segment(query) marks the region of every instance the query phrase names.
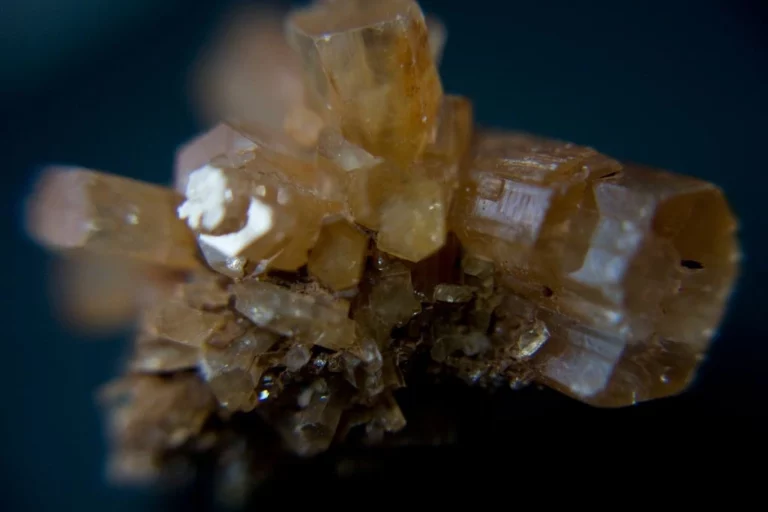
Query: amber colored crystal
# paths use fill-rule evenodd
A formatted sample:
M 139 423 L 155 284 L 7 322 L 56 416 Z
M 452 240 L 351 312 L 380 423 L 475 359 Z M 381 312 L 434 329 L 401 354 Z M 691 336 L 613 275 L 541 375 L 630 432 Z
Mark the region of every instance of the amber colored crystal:
M 288 45 L 283 35 L 282 13 L 262 6 L 246 4 L 223 16 L 212 43 L 195 69 L 193 91 L 204 117 L 214 123 L 224 119 L 235 123 L 278 143 L 290 143 L 290 139 L 302 145 L 313 145 L 323 121 L 318 115 L 304 107 L 304 89 L 299 58 Z
M 276 35 L 276 26 L 253 22 L 263 33 L 236 32 L 232 62 L 208 62 L 211 108 L 226 120 L 178 150 L 173 190 L 86 170 L 53 170 L 45 175 L 29 205 L 29 231 L 45 245 L 83 259 L 61 283 L 73 322 L 116 325 L 132 314 L 140 318 L 124 375 L 104 393 L 110 413 L 111 475 L 121 481 L 154 478 L 178 457 L 211 455 L 226 472 L 224 487 L 239 496 L 253 483 L 253 466 L 283 450 L 302 457 L 319 454 L 339 443 L 411 442 L 398 390 L 416 379 L 452 377 L 477 387 L 518 389 L 537 382 L 595 406 L 618 407 L 678 394 L 691 384 L 722 319 L 739 267 L 738 225 L 720 188 L 700 180 L 620 162 L 588 147 L 525 133 L 475 130 L 472 103 L 459 95 L 443 95 L 436 69 L 445 39 L 444 27 L 436 20 L 426 21 L 413 0 L 320 0 L 287 16 L 286 31 L 296 55 L 286 56 L 283 41 L 271 53 L 262 46 Z M 439 424 L 430 424 L 426 442 L 440 441 Z
M 205 383 L 193 374 L 182 373 L 169 378 L 154 376 L 130 376 L 111 383 L 101 392 L 101 399 L 108 409 L 108 434 L 115 447 L 115 451 L 111 457 L 109 471 L 112 478 L 125 482 L 142 481 L 159 473 L 161 462 L 157 456 L 164 450 L 178 448 L 200 432 L 206 419 L 215 411 L 215 402 Z
M 739 253 L 734 235 L 736 224 L 718 188 L 691 178 L 616 163 L 588 148 L 516 134 L 489 134 L 480 139 L 465 175 L 467 186 L 461 191 L 452 216 L 453 226 L 468 253 L 492 260 L 505 270 L 502 285 L 541 308 L 540 317 L 551 337 L 541 355 L 544 379 L 574 396 L 600 405 L 620 405 L 675 393 L 687 386 L 718 323 L 736 271 Z M 669 359 L 668 353 L 685 354 L 670 366 L 652 361 Z M 643 365 L 630 362 L 645 357 Z
M 198 348 L 168 340 L 140 337 L 135 344 L 135 350 L 130 362 L 131 371 L 139 373 L 165 373 L 193 369 L 197 366 L 200 354 Z
M 70 327 L 80 332 L 93 335 L 98 335 L 121 330 L 135 321 L 144 287 L 173 285 L 173 275 L 158 269 L 135 263 L 132 259 L 80 253 L 52 261 L 51 278 L 53 305 L 60 319 Z
M 226 317 L 212 312 L 208 312 L 195 309 L 177 300 L 170 300 L 161 303 L 147 311 L 144 321 L 145 329 L 150 333 L 159 338 L 173 341 L 194 347 L 200 347 L 218 330 L 224 327 L 227 320 Z
M 417 262 L 428 257 L 436 252 L 444 245 L 447 235 L 446 215 L 448 209 L 444 189 L 435 181 L 425 180 L 412 183 L 397 196 L 388 200 L 381 208 L 381 224 L 377 239 L 377 246 L 383 251 L 408 261 Z
M 226 123 L 220 123 L 208 131 L 196 137 L 179 148 L 176 155 L 174 175 L 174 186 L 179 193 L 186 194 L 189 176 L 193 172 L 207 165 L 214 159 L 222 159 L 233 166 L 237 166 L 250 159 L 250 152 L 256 147 L 255 143 Z
M 235 285 L 233 289 L 235 296 L 237 310 L 257 325 L 283 336 L 294 337 L 305 342 L 312 343 L 333 350 L 348 347 L 354 342 L 354 324 L 347 316 L 347 312 L 344 306 L 324 297 L 298 293 L 270 283 L 262 282 L 248 282 Z
M 292 14 L 289 19 L 289 39 L 302 57 L 306 78 L 305 82 L 311 105 L 319 110 L 333 123 L 337 124 L 346 138 L 376 156 L 387 158 L 402 166 L 407 165 L 424 150 L 435 122 L 442 94 L 442 88 L 430 50 L 428 33 L 423 15 L 417 3 L 411 0 L 395 0 L 384 2 L 367 3 L 356 0 L 319 3 Z
M 321 282 L 335 290 L 342 290 L 357 285 L 361 279 L 364 267 L 368 243 L 368 237 L 357 228 L 343 220 L 324 225 L 318 241 L 312 251 L 308 265 L 308 271 Z
M 55 167 L 46 171 L 29 202 L 28 221 L 29 231 L 43 244 L 57 250 L 81 249 L 100 254 L 130 257 L 140 261 L 181 269 L 191 269 L 199 266 L 195 242 L 190 232 L 176 216 L 176 208 L 182 199 L 171 190 L 121 177 L 84 169 Z

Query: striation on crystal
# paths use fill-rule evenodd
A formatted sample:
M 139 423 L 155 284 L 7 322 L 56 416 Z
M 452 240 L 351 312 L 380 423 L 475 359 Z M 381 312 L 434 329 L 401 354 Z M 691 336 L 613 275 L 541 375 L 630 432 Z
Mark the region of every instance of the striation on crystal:
M 443 25 L 427 20 L 412 0 L 323 0 L 291 13 L 286 20 L 287 38 L 296 54 L 280 69 L 242 33 L 245 74 L 224 72 L 212 90 L 223 121 L 182 147 L 177 154 L 173 190 L 79 168 L 46 172 L 29 204 L 28 227 L 38 242 L 67 255 L 69 314 L 84 323 L 114 325 L 138 315 L 137 332 L 122 377 L 106 391 L 113 451 L 112 475 L 122 481 L 156 477 L 166 459 L 184 452 L 221 454 L 251 448 L 253 439 L 270 430 L 282 440 L 282 449 L 301 456 L 313 456 L 345 442 L 383 443 L 408 434 L 399 392 L 415 378 L 452 376 L 476 387 L 518 389 L 535 381 L 594 406 L 619 407 L 678 394 L 689 387 L 721 322 L 739 269 L 738 224 L 722 191 L 712 183 L 619 161 L 588 147 L 526 133 L 476 129 L 471 101 L 458 95 L 443 94 L 436 68 L 445 38 Z M 269 429 L 250 432 L 247 442 L 233 433 L 240 417 Z M 275 26 L 253 40 L 276 38 Z M 278 448 L 265 434 L 258 444 Z M 275 55 L 283 55 L 288 46 L 275 45 Z
M 406 166 L 422 153 L 435 123 L 443 90 L 430 50 L 429 36 L 424 17 L 417 3 L 411 0 L 392 0 L 384 2 L 367 3 L 356 0 L 342 0 L 333 2 L 318 2 L 289 16 L 288 31 L 289 41 L 301 56 L 304 65 L 305 83 L 310 105 L 318 110 L 333 124 L 339 126 L 345 138 L 374 155 L 392 160 L 396 164 Z
M 83 250 L 98 254 L 130 257 L 143 262 L 179 269 L 193 269 L 199 266 L 194 238 L 177 217 L 175 211 L 182 199 L 173 191 L 154 185 L 95 171 L 78 168 L 53 167 L 46 170 L 28 204 L 28 230 L 42 244 L 56 250 Z

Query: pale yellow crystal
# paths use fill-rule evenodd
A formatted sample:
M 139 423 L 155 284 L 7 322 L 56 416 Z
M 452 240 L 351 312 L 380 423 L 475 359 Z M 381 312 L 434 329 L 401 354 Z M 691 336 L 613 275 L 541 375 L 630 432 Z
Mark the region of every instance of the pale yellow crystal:
M 100 254 L 130 257 L 135 260 L 180 269 L 199 268 L 200 262 L 192 234 L 176 215 L 176 208 L 182 200 L 173 190 L 87 169 L 54 167 L 46 171 L 29 202 L 28 223 L 30 233 L 46 246 L 60 250 L 80 249 Z
M 335 290 L 342 290 L 357 285 L 361 278 L 364 268 L 368 241 L 368 237 L 358 229 L 346 221 L 341 220 L 325 225 L 322 229 L 319 240 L 313 249 L 309 260 L 308 269 L 311 274 L 327 286 Z
M 411 0 L 396 0 L 385 2 L 363 3 L 356 0 L 343 0 L 335 2 L 319 2 L 308 8 L 294 12 L 289 18 L 288 29 L 289 42 L 299 51 L 304 63 L 307 89 L 310 105 L 318 109 L 329 120 L 340 127 L 345 138 L 374 155 L 389 159 L 400 165 L 408 165 L 422 152 L 428 141 L 435 122 L 442 95 L 442 88 L 430 50 L 428 34 L 423 15 L 417 3 Z
M 468 255 L 493 261 L 503 270 L 498 283 L 538 310 L 508 334 L 509 355 L 516 358 L 534 358 L 545 382 L 585 401 L 599 405 L 621 405 L 673 394 L 685 388 L 693 377 L 699 361 L 721 319 L 738 267 L 739 252 L 735 237 L 736 223 L 720 191 L 713 185 L 687 177 L 620 164 L 588 148 L 524 134 L 482 134 L 467 169 L 450 220 Z
M 409 261 L 417 262 L 428 257 L 440 249 L 446 241 L 447 232 L 446 217 L 448 210 L 443 189 L 439 184 L 433 181 L 424 180 L 413 184 L 396 197 L 392 198 L 382 206 L 381 224 L 377 239 L 377 245 L 380 250 Z
M 402 168 L 387 162 L 364 161 L 358 158 L 351 160 L 365 162 L 364 165 L 350 165 L 348 197 L 350 211 L 355 221 L 371 229 L 379 230 L 385 241 L 385 246 L 397 251 L 392 253 L 415 262 L 432 254 L 443 244 L 446 235 L 440 215 L 447 218 L 448 208 L 458 183 L 458 168 L 468 150 L 472 135 L 472 106 L 465 98 L 448 95 L 443 102 L 433 140 L 425 149 L 422 160 Z M 423 236 L 426 247 L 416 248 L 413 241 L 400 241 L 412 248 L 400 247 L 387 241 L 393 232 L 402 228 L 408 232 L 410 222 L 432 222 L 433 226 L 412 226 L 415 239 Z M 403 218 L 397 214 L 398 209 L 408 216 L 411 209 L 416 213 L 412 218 Z M 426 206 L 414 196 L 424 194 L 423 201 L 435 201 Z M 419 233 L 426 228 L 430 233 Z

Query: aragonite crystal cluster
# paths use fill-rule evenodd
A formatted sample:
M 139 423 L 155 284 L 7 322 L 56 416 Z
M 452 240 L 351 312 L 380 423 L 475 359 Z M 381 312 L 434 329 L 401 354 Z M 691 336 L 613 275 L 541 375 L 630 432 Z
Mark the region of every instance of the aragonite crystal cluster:
M 299 455 L 317 455 L 358 427 L 373 443 L 407 425 L 394 391 L 406 386 L 414 370 L 454 375 L 475 386 L 518 388 L 537 381 L 594 406 L 618 407 L 679 393 L 689 385 L 721 320 L 738 268 L 737 224 L 721 191 L 713 183 L 619 162 L 590 148 L 528 134 L 477 129 L 469 99 L 443 92 L 437 66 L 446 32 L 438 22 L 427 23 L 416 1 L 326 0 L 289 14 L 284 26 L 292 53 L 274 48 L 284 59 L 284 89 L 255 84 L 263 110 L 243 106 L 244 118 L 230 118 L 178 150 L 174 188 L 165 188 L 91 170 L 54 168 L 45 175 L 30 202 L 30 230 L 44 245 L 73 254 L 93 254 L 169 270 L 163 279 L 137 279 L 140 321 L 132 355 L 124 374 L 105 391 L 118 476 L 151 475 L 165 453 L 189 444 L 215 445 L 215 427 L 243 414 L 259 417 L 279 435 L 286 449 Z

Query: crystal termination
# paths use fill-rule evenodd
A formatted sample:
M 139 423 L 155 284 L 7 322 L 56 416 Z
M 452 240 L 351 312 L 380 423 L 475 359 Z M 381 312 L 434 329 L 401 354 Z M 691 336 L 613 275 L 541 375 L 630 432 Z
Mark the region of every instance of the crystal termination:
M 454 375 L 474 386 L 518 388 L 535 381 L 595 406 L 618 407 L 677 394 L 691 383 L 723 316 L 739 266 L 737 223 L 719 187 L 696 179 L 620 162 L 587 147 L 528 134 L 476 129 L 468 99 L 443 93 L 437 69 L 446 33 L 438 20 L 427 21 L 413 0 L 392 0 L 366 4 L 356 0 L 320 1 L 287 17 L 286 42 L 296 53 L 295 71 L 280 78 L 291 81 L 292 100 L 270 100 L 270 87 L 259 87 L 258 105 L 271 104 L 269 116 L 226 120 L 179 150 L 173 190 L 91 170 L 51 168 L 29 201 L 29 233 L 53 250 L 128 260 L 168 271 L 166 277 L 137 280 L 140 316 L 136 341 L 124 375 L 104 389 L 113 448 L 112 476 L 122 480 L 153 478 L 166 455 L 190 443 L 202 451 L 222 442 L 211 425 L 245 413 L 259 416 L 281 439 L 286 450 L 306 457 L 326 450 L 355 428 L 373 443 L 407 425 L 393 392 L 407 384 L 417 360 L 427 361 L 430 372 Z

